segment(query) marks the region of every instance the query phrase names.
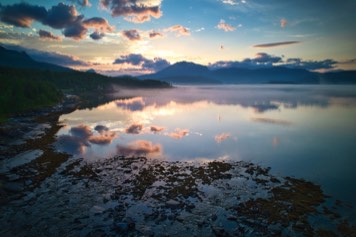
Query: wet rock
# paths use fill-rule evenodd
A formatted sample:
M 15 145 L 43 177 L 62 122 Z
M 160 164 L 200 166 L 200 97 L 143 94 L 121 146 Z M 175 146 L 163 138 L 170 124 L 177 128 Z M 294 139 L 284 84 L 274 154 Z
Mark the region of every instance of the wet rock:
M 216 221 L 217 219 L 217 215 L 215 213 L 211 215 L 211 219 L 212 221 Z
M 13 193 L 21 192 L 24 188 L 23 184 L 18 182 L 12 182 L 10 183 L 5 183 L 3 186 L 4 189 L 10 192 L 15 192 Z
M 235 221 L 238 219 L 234 216 L 231 215 L 226 218 L 231 221 Z
M 176 209 L 180 206 L 180 202 L 176 201 L 171 199 L 172 200 L 167 201 L 166 203 L 167 207 L 171 208 L 172 209 Z
M 115 227 L 118 232 L 123 234 L 128 232 L 129 228 L 129 226 L 127 222 L 117 222 L 119 223 L 115 223 Z
M 220 237 L 228 237 L 229 235 L 222 227 L 218 227 L 212 226 L 212 230 L 215 235 L 215 236 Z

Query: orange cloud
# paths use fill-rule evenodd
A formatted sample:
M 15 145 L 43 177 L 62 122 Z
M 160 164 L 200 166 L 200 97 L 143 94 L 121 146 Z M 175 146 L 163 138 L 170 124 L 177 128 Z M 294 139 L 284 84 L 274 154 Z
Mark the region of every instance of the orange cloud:
M 118 155 L 131 156 L 150 155 L 163 153 L 162 152 L 163 150 L 161 145 L 159 144 L 154 144 L 149 141 L 143 140 L 139 140 L 126 145 L 118 145 L 117 148 L 117 153 Z
M 152 125 L 150 129 L 152 131 L 150 132 L 157 133 L 158 133 L 166 129 L 164 127 L 160 127 L 155 125 Z
M 117 136 L 118 135 L 114 132 L 110 131 L 102 131 L 99 136 L 93 136 L 89 137 L 89 142 L 95 144 L 101 145 L 110 144 Z
M 222 133 L 215 136 L 215 141 L 219 144 L 230 137 L 230 133 Z
M 189 134 L 190 130 L 189 132 L 189 129 L 184 129 L 176 128 L 175 131 L 176 132 L 168 133 L 167 136 L 177 139 L 181 139 L 185 136 Z
M 176 32 L 176 36 L 189 36 L 190 34 L 190 32 L 188 28 L 184 27 L 181 25 L 175 25 L 170 27 L 166 29 L 165 30 L 165 31 L 174 32 Z

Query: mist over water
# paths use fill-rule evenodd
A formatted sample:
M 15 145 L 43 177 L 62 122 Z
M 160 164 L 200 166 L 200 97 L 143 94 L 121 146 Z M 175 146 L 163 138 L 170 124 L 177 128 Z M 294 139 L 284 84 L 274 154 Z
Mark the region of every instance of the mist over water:
M 164 90 L 132 90 L 118 89 L 116 96 L 122 98 L 92 109 L 78 110 L 66 115 L 61 116 L 60 120 L 65 126 L 59 131 L 56 145 L 59 150 L 81 157 L 90 162 L 118 155 L 133 156 L 144 156 L 154 159 L 162 159 L 172 161 L 203 161 L 219 159 L 224 160 L 244 160 L 271 167 L 273 173 L 307 179 L 322 185 L 326 193 L 346 201 L 354 202 L 353 198 L 356 194 L 356 189 L 353 183 L 356 178 L 354 170 L 356 166 L 356 148 L 354 144 L 356 137 L 356 86 L 298 86 L 294 85 L 233 86 L 228 86 L 217 86 L 181 87 Z

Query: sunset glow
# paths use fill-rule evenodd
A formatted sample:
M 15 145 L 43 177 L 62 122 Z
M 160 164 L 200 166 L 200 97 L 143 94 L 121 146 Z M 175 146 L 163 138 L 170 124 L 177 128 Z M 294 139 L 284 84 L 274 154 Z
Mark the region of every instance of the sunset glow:
M 35 1 L 3 0 L 0 6 L 0 43 L 12 49 L 24 50 L 35 59 L 58 64 L 80 70 L 92 69 L 103 74 L 114 75 L 130 74 L 135 75 L 155 72 L 171 64 L 181 61 L 191 61 L 200 64 L 214 66 L 218 62 L 244 62 L 258 58 L 261 52 L 273 58 L 280 58 L 276 61 L 271 61 L 271 65 L 283 65 L 300 66 L 310 70 L 325 71 L 340 69 L 355 69 L 356 44 L 354 40 L 348 40 L 355 38 L 354 23 L 356 19 L 354 13 L 355 1 L 347 0 L 340 2 L 328 0 L 306 1 L 298 1 L 228 0 L 181 1 L 177 2 L 165 0 L 124 0 L 50 1 L 39 0 Z M 12 14 L 21 9 L 20 13 Z

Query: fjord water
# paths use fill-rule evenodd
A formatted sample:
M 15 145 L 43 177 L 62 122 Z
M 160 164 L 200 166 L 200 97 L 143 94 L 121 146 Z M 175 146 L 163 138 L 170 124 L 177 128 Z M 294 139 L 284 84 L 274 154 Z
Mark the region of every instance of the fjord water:
M 89 161 L 99 160 L 118 155 L 141 155 L 154 159 L 163 159 L 171 161 L 204 161 L 217 159 L 226 160 L 244 160 L 271 167 L 272 173 L 306 179 L 321 185 L 324 191 L 336 198 L 351 203 L 355 206 L 356 187 L 354 183 L 356 179 L 356 86 L 292 85 L 266 85 L 256 86 L 230 85 L 228 86 L 186 86 L 163 90 L 132 90 L 118 89 L 116 96 L 121 98 L 92 109 L 77 110 L 69 114 L 61 116 L 60 121 L 65 125 L 59 132 L 57 145 L 58 149 Z

